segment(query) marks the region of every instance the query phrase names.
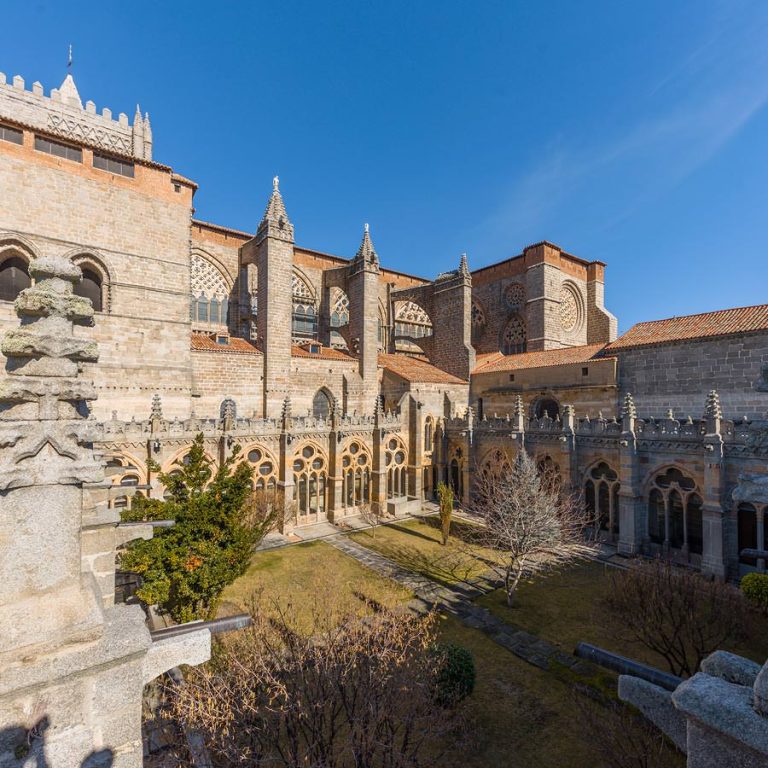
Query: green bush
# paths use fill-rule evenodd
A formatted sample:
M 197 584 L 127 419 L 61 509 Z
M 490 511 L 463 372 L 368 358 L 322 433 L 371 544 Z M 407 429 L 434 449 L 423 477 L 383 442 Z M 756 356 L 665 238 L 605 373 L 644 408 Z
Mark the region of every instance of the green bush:
M 475 683 L 476 675 L 474 659 L 470 651 L 460 646 L 450 643 L 437 645 L 433 648 L 433 652 L 439 659 L 439 669 L 435 699 L 442 707 L 451 707 L 458 704 L 473 692 Z
M 741 579 L 740 588 L 746 599 L 765 614 L 768 614 L 768 574 L 758 573 L 753 572 L 746 575 Z

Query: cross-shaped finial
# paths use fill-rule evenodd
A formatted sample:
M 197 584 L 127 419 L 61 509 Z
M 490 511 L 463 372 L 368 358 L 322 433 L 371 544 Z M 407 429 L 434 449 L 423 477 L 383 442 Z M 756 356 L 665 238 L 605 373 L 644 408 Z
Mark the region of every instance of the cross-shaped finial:
M 67 64 L 68 68 L 71 68 L 73 61 L 72 49 L 72 45 L 70 43 L 69 47 L 68 56 L 68 62 Z
M 369 233 L 369 224 L 367 223 L 364 224 L 364 229 L 365 233 Z
M 277 175 L 273 177 L 273 189 L 276 193 L 277 192 L 279 188 L 279 178 Z

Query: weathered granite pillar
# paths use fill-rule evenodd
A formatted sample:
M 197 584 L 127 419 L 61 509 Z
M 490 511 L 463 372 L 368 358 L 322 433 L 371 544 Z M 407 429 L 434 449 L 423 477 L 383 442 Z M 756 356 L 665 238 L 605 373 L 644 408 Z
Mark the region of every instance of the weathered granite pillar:
M 637 451 L 636 427 L 637 413 L 631 393 L 626 393 L 622 410 L 622 431 L 619 442 L 620 465 L 619 470 L 620 485 L 619 494 L 619 534 L 618 551 L 623 554 L 632 555 L 639 553 L 646 533 L 646 511 L 642 496 L 641 479 Z
M 707 456 L 705 463 L 702 513 L 703 537 L 702 572 L 724 578 L 727 570 L 727 556 L 725 542 L 725 514 L 722 503 L 724 450 L 721 429 L 722 412 L 719 397 L 716 391 L 712 390 L 707 397 L 705 414 L 706 432 L 704 439 L 704 446 Z
M 209 656 L 210 634 L 205 630 L 163 643 L 152 643 L 140 606 L 113 605 L 102 595 L 92 572 L 82 568 L 83 536 L 118 530 L 111 509 L 83 516 L 83 484 L 103 480 L 103 465 L 91 449 L 95 423 L 88 420 L 88 402 L 96 399 L 91 385 L 80 380 L 80 363 L 97 361 L 96 345 L 73 336 L 73 323 L 89 323 L 94 313 L 89 300 L 73 295 L 73 284 L 81 278 L 80 270 L 62 257 L 40 257 L 29 266 L 36 283 L 18 296 L 15 305 L 22 326 L 6 333 L 2 343 L 8 377 L 0 381 L 0 607 L 0 725 L 0 766 L 17 765 L 28 756 L 49 768 L 76 768 L 97 756 L 116 768 L 138 768 L 142 765 L 141 700 L 143 686 L 154 677 L 178 663 L 199 663 Z M 151 532 L 136 530 L 135 536 L 151 536 Z

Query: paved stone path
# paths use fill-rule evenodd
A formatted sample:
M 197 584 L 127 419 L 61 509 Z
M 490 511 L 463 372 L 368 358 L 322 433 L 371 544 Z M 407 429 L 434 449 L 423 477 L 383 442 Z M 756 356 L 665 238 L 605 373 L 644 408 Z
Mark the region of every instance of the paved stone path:
M 498 644 L 525 661 L 544 670 L 551 670 L 558 666 L 563 666 L 580 675 L 591 676 L 596 675 L 599 669 L 590 663 L 577 658 L 554 645 L 528 632 L 506 623 L 484 608 L 475 604 L 473 600 L 496 586 L 484 580 L 465 585 L 446 586 L 406 569 L 384 556 L 340 534 L 326 539 L 328 543 L 376 573 L 394 580 L 411 591 L 415 597 L 408 605 L 415 611 L 426 611 L 434 608 L 454 615 L 466 626 L 482 631 Z

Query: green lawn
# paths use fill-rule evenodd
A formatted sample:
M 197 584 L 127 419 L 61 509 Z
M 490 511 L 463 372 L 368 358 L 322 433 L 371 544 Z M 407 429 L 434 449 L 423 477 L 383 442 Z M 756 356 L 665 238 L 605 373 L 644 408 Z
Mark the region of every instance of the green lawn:
M 571 653 L 579 641 L 585 641 L 667 671 L 666 663 L 663 658 L 640 645 L 622 638 L 621 627 L 600 606 L 600 601 L 609 584 L 606 570 L 611 567 L 595 562 L 586 562 L 561 572 L 539 577 L 520 586 L 516 607 L 510 609 L 506 604 L 506 598 L 502 590 L 497 590 L 480 598 L 478 602 L 500 618 L 561 646 L 565 650 Z M 756 620 L 757 624 L 752 631 L 749 641 L 724 648 L 748 657 L 762 664 L 768 656 L 768 622 Z
M 442 617 L 439 624 L 440 639 L 469 648 L 474 655 L 477 672 L 476 688 L 470 699 L 471 725 L 467 741 L 451 748 L 449 757 L 441 763 L 442 768 L 484 768 L 491 766 L 558 768 L 604 768 L 582 728 L 579 716 L 581 702 L 561 680 L 524 662 L 496 644 L 481 632 L 465 627 L 453 617 Z M 292 602 L 298 611 L 307 614 L 328 595 L 337 595 L 353 610 L 364 609 L 360 594 L 387 604 L 407 601 L 409 594 L 392 582 L 376 575 L 326 543 L 314 542 L 255 554 L 248 572 L 225 591 L 221 614 L 237 612 L 247 607 L 249 596 L 254 590 L 262 589 L 266 597 L 277 600 L 282 606 Z M 433 529 L 423 524 L 409 524 L 409 528 L 432 539 Z M 377 546 L 385 543 L 387 536 L 383 527 L 376 534 Z
M 334 598 L 334 604 L 343 612 L 365 612 L 366 608 L 361 596 L 388 605 L 404 602 L 411 598 L 411 594 L 390 580 L 373 573 L 325 542 L 317 541 L 255 553 L 247 572 L 224 591 L 218 615 L 229 615 L 247 610 L 251 595 L 261 590 L 267 603 L 277 603 L 284 609 L 291 606 L 298 616 L 308 616 L 314 607 L 322 604 L 325 596 Z
M 489 570 L 489 564 L 494 556 L 492 551 L 465 542 L 471 541 L 474 526 L 460 521 L 452 521 L 452 534 L 447 545 L 442 547 L 438 519 L 433 518 L 412 520 L 379 526 L 375 531 L 367 530 L 349 535 L 354 541 L 378 552 L 404 567 L 441 583 L 450 585 L 471 580 L 480 576 Z

